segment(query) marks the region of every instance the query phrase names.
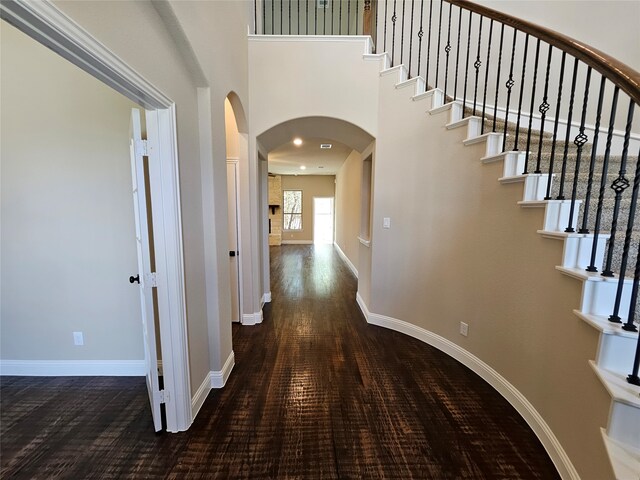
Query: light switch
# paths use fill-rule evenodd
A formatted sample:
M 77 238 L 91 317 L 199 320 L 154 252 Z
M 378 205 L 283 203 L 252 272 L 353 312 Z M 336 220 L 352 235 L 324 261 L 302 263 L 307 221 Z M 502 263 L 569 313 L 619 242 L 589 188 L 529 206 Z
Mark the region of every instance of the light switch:
M 388 229 L 390 228 L 390 217 L 384 217 L 383 220 L 383 228 Z

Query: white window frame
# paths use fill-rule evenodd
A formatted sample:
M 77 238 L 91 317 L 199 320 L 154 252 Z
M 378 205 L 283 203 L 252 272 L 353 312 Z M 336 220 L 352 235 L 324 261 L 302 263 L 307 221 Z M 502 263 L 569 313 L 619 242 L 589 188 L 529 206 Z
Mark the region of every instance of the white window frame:
M 303 219 L 304 202 L 303 189 L 283 189 L 283 231 L 290 232 L 302 232 L 304 228 Z M 300 229 L 289 229 L 285 228 L 286 223 L 285 220 L 285 215 L 298 215 L 297 211 L 288 213 L 285 209 L 285 202 L 284 200 L 285 192 L 300 192 L 300 213 L 299 211 L 300 219 Z

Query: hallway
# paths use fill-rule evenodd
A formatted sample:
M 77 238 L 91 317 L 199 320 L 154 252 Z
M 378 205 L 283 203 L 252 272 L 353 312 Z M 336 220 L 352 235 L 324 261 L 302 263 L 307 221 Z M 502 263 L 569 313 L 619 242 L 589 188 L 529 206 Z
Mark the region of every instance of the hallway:
M 331 246 L 291 245 L 271 248 L 272 303 L 266 306 L 263 324 L 252 327 L 234 326 L 234 348 L 237 364 L 224 390 L 212 391 L 189 432 L 173 435 L 152 433 L 143 378 L 50 378 L 2 377 L 1 478 L 175 478 L 316 479 L 320 478 L 469 479 L 551 479 L 559 477 L 539 442 L 514 409 L 484 381 L 453 359 L 410 337 L 366 324 L 355 301 L 356 281 Z

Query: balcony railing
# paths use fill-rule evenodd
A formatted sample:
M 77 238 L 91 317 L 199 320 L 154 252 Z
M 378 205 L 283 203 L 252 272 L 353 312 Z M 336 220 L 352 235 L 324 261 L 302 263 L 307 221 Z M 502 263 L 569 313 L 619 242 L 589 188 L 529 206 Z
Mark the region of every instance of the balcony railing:
M 409 78 L 422 75 L 428 88 L 442 89 L 445 98 L 462 102 L 465 117 L 476 116 L 481 122 L 481 133 L 501 133 L 504 151 L 522 152 L 525 156 L 522 173 L 548 174 L 545 199 L 567 201 L 570 215 L 564 232 L 584 234 L 591 239 L 591 260 L 586 271 L 617 280 L 617 294 L 608 321 L 627 331 L 637 331 L 640 273 L 640 222 L 636 214 L 640 184 L 640 130 L 634 122 L 634 113 L 640 103 L 640 73 L 590 46 L 553 31 L 466 0 L 255 0 L 255 32 L 267 35 L 371 35 L 378 52 L 388 52 L 392 66 L 402 63 L 407 67 Z M 639 386 L 640 338 L 628 381 Z M 608 237 L 603 263 L 598 262 L 598 247 L 603 237 Z

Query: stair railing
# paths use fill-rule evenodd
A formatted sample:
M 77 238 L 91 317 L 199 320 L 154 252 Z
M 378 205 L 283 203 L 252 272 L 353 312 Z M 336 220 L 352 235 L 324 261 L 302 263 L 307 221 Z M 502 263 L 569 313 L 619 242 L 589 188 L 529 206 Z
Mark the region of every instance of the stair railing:
M 409 78 L 423 76 L 428 89 L 441 89 L 446 101 L 461 101 L 464 117 L 474 116 L 481 121 L 481 134 L 501 137 L 503 152 L 515 152 L 524 157 L 522 174 L 547 175 L 545 201 L 560 201 L 569 211 L 565 232 L 591 238 L 591 254 L 587 272 L 615 279 L 617 286 L 615 302 L 608 320 L 626 331 L 637 332 L 640 271 L 640 224 L 636 213 L 640 183 L 640 155 L 632 157 L 640 148 L 640 128 L 633 123 L 634 112 L 640 103 L 640 73 L 597 49 L 562 34 L 466 0 L 254 0 L 255 32 L 267 35 L 371 35 L 378 51 L 388 53 L 391 67 L 404 63 Z M 628 381 L 639 386 L 640 335 L 635 359 Z M 600 263 L 603 240 L 606 244 L 604 260 Z

